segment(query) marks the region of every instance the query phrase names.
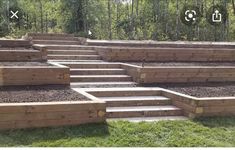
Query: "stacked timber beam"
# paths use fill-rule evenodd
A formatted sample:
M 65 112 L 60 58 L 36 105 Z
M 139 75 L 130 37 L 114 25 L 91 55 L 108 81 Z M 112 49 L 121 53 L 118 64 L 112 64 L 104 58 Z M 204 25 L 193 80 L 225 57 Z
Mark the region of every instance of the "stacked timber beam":
M 125 40 L 110 40 L 112 41 L 106 40 L 93 40 L 87 39 L 86 41 L 87 45 L 94 46 L 103 46 L 110 47 L 108 46 L 117 47 L 140 47 L 145 48 L 143 47 L 151 48 L 158 47 L 165 48 L 163 47 L 174 48 L 234 48 L 235 46 L 235 42 L 198 42 L 180 41 L 174 41 L 176 42 L 168 41 L 147 41 Z
M 123 61 L 128 62 L 135 61 L 154 62 L 158 61 L 159 62 L 167 62 L 171 61 L 176 62 L 193 62 L 191 61 L 198 62 L 212 62 L 216 61 L 220 62 L 227 61 L 235 61 L 235 48 L 231 49 L 227 48 L 168 48 L 164 47 L 164 48 L 159 47 L 153 48 L 149 48 L 143 47 L 145 48 L 133 47 L 97 47 L 99 54 L 104 60 L 109 61 Z
M 0 129 L 14 129 L 25 128 L 46 127 L 55 126 L 70 125 L 74 125 L 87 123 L 100 122 L 104 122 L 105 118 L 104 113 L 105 115 L 105 107 L 104 102 L 97 102 L 88 101 L 84 102 L 63 102 L 31 103 L 22 103 L 4 104 L 0 104 Z
M 55 65 L 46 63 L 47 59 L 47 50 L 44 46 L 40 45 L 32 45 L 29 40 L 0 40 L 1 47 L 0 48 L 0 62 L 5 62 L 12 65 L 4 65 L 0 66 L 0 86 L 19 85 L 40 85 L 57 84 L 61 84 L 65 85 L 70 83 L 69 72 L 69 68 L 65 66 Z M 25 62 L 36 62 L 43 65 L 42 66 L 38 65 L 37 66 L 29 65 L 17 66 L 18 62 L 22 62 L 22 64 L 28 64 Z
M 33 46 L 29 40 L 0 40 L 0 61 L 7 61 L 9 62 L 14 61 L 12 62 L 21 61 L 46 61 L 47 59 L 47 51 L 44 46 L 36 45 Z
M 174 105 L 183 110 L 185 116 L 187 116 L 191 118 L 201 117 L 216 116 L 234 116 L 235 114 L 235 97 L 213 97 L 199 98 L 190 96 L 164 89 L 161 89 L 162 93 L 162 95 L 168 97 L 172 99 L 173 106 Z
M 209 82 L 234 82 L 235 80 L 235 67 L 233 66 L 165 66 L 147 67 L 143 67 L 132 65 L 126 64 L 122 64 L 122 68 L 126 70 L 129 75 L 132 76 L 134 81 L 138 83 L 144 84 L 159 83 L 178 83 Z

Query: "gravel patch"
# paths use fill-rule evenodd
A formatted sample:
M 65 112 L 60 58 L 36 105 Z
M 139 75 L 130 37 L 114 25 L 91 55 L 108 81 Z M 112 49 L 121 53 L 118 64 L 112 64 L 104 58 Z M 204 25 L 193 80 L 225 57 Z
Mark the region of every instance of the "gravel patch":
M 36 102 L 44 102 L 63 101 L 88 101 L 89 99 L 78 93 L 67 86 L 51 85 L 47 85 L 49 86 L 22 86 L 0 87 L 0 103 L 17 103 Z
M 145 63 L 143 64 L 139 62 L 135 62 L 129 63 L 129 62 L 127 63 L 139 66 L 150 67 L 165 66 L 235 66 L 235 62 L 204 62 L 206 63 L 202 62 L 163 62 Z
M 0 66 L 53 66 L 51 64 L 39 62 L 0 62 Z
M 150 87 L 154 86 L 155 87 L 159 87 L 174 91 L 188 95 L 198 97 L 234 97 L 235 95 L 235 83 L 192 83 L 188 84 L 158 84 L 144 85 Z

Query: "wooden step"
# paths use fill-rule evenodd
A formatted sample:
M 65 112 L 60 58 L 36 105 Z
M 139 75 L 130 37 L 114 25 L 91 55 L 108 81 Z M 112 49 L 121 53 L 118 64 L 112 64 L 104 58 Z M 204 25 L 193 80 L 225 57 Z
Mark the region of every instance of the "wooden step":
M 93 46 L 78 45 L 57 45 L 53 44 L 55 45 L 46 45 L 47 49 L 52 50 L 95 50 L 98 48 Z
M 95 88 L 100 87 L 134 87 L 138 84 L 135 82 L 72 82 L 70 85 L 70 87 L 75 88 L 82 88 L 97 87 Z
M 169 98 L 162 96 L 127 96 L 125 97 L 97 97 L 100 99 L 104 101 L 106 101 L 108 107 L 117 107 L 134 106 L 152 106 L 165 105 L 169 105 L 171 104 L 171 100 Z
M 161 90 L 158 88 L 147 88 L 133 87 L 119 88 L 116 87 L 112 88 L 101 88 L 85 89 L 85 91 L 86 91 L 93 95 L 97 97 L 122 97 L 139 96 L 154 96 L 161 95 Z
M 64 55 L 67 55 L 65 54 L 70 55 L 97 55 L 97 52 L 93 50 L 48 50 L 48 54 Z
M 55 45 L 53 44 L 58 45 L 78 45 L 79 43 L 80 42 L 73 40 L 75 41 L 71 40 L 73 41 L 66 40 L 62 39 L 64 40 L 33 40 L 33 44 L 37 44 L 48 45 Z
M 107 118 L 120 118 L 137 117 L 151 117 L 168 116 L 179 116 L 183 115 L 183 113 L 181 109 L 171 105 L 167 105 L 163 106 L 142 106 L 124 107 L 107 107 L 106 110 L 107 114 Z
M 70 76 L 71 82 L 104 82 L 108 81 L 106 82 L 111 81 L 130 81 L 133 79 L 130 76 L 126 75 L 72 75 Z
M 123 121 L 134 122 L 138 123 L 139 122 L 154 122 L 167 120 L 167 121 L 171 120 L 169 121 L 182 120 L 188 120 L 188 118 L 184 116 L 161 116 L 159 117 L 139 117 L 123 118 L 110 118 L 106 120 L 109 121 Z
M 116 75 L 124 74 L 127 72 L 123 69 L 119 68 L 104 68 L 92 69 L 94 68 L 90 69 L 81 69 L 74 68 L 70 69 L 70 74 L 73 75 Z
M 53 60 L 52 58 L 52 60 L 50 59 L 47 61 L 61 63 L 61 64 L 65 63 L 69 63 L 72 62 L 70 63 L 77 62 L 103 62 L 103 60 L 71 60 L 57 59 Z
M 68 66 L 71 68 L 119 68 L 121 67 L 119 63 L 115 63 L 101 62 L 64 62 L 60 64 Z
M 52 54 L 48 55 L 48 59 L 65 59 L 69 60 L 71 59 L 86 60 L 99 60 L 102 58 L 98 55 L 50 55 Z

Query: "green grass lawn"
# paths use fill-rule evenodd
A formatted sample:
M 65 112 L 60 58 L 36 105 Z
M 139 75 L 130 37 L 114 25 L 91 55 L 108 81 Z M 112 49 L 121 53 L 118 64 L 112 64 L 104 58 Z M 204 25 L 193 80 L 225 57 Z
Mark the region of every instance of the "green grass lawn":
M 104 147 L 110 146 L 115 147 L 119 146 L 126 147 L 140 147 L 144 146 L 148 147 L 163 146 L 212 146 L 235 146 L 235 117 L 227 117 L 225 118 L 204 118 L 196 120 L 180 121 L 164 121 L 148 123 L 110 122 L 106 124 L 96 124 L 84 125 L 69 127 L 34 129 L 7 131 L 0 132 L 0 146 L 54 146 L 67 146 L 72 147 L 76 146 L 95 147 L 99 146 Z

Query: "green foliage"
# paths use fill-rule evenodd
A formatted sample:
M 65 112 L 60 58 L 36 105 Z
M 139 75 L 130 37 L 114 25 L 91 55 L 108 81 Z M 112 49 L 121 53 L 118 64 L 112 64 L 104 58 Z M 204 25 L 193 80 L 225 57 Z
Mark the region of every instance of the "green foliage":
M 0 146 L 18 146 L 51 147 L 59 146 L 68 147 L 140 147 L 210 147 L 230 147 L 235 146 L 235 117 L 225 117 L 223 118 L 203 118 L 193 121 L 163 121 L 147 123 L 145 122 L 138 123 L 120 122 L 108 122 L 108 124 L 97 124 L 83 125 L 71 127 L 44 128 L 40 129 L 31 129 L 8 131 L 4 131 L 0 132 Z
M 108 0 L 17 0 L 2 0 L 0 3 L 1 20 L 6 20 L 5 22 L 0 24 L 0 36 L 12 35 L 19 36 L 27 32 L 59 32 L 74 33 L 75 35 L 99 39 L 110 39 L 108 38 L 117 39 L 158 40 L 185 40 L 208 41 L 234 41 L 235 37 L 235 19 L 232 0 L 110 0 L 110 4 Z M 228 10 L 229 20 L 222 25 L 217 27 L 210 25 L 206 19 L 206 14 L 210 7 L 218 4 L 222 5 Z M 195 5 L 201 10 L 202 14 L 201 22 L 197 25 L 193 26 L 188 26 L 183 24 L 180 19 L 180 15 L 185 5 Z M 24 10 L 24 17 L 18 23 L 10 23 L 7 14 L 9 7 L 13 7 L 13 6 L 20 10 Z M 90 31 L 93 35 L 87 35 Z

